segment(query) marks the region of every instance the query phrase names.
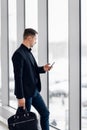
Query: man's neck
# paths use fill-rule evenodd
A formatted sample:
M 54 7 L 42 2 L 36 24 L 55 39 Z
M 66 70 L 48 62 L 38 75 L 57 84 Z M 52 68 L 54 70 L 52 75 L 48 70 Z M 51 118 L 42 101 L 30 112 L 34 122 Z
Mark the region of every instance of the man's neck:
M 24 40 L 22 44 L 28 48 L 28 49 L 31 48 L 27 42 L 25 41 Z

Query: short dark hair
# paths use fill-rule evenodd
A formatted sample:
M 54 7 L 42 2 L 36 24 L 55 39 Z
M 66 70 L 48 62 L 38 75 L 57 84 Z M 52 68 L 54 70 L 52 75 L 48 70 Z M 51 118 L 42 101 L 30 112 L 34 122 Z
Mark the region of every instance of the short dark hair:
M 29 36 L 33 35 L 34 36 L 39 33 L 35 30 L 31 28 L 27 28 L 24 30 L 23 39 L 25 39 Z

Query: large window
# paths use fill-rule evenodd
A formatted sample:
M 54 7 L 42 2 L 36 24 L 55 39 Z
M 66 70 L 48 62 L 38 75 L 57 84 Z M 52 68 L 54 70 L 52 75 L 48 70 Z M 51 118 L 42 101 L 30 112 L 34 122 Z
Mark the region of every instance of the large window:
M 49 0 L 48 5 L 48 20 L 49 44 L 49 61 L 50 63 L 55 62 L 55 63 L 52 70 L 49 73 L 49 101 L 50 119 L 50 125 L 54 126 L 55 127 L 59 128 L 62 130 L 67 130 L 68 128 L 68 114 L 69 108 L 68 104 L 69 96 L 68 79 L 68 0 Z
M 14 80 L 13 67 L 11 58 L 13 53 L 17 47 L 17 27 L 16 29 L 17 23 L 16 24 L 17 20 L 15 19 L 17 19 L 16 12 L 16 0 L 8 0 L 8 15 L 9 19 L 8 22 L 9 30 L 8 28 L 9 34 L 9 105 L 16 108 L 17 106 L 16 97 L 15 99 L 14 92 Z
M 81 77 L 82 81 L 81 88 L 82 92 L 81 90 L 82 94 L 81 92 L 82 96 L 81 98 L 82 100 L 81 104 L 82 106 L 82 115 L 81 113 L 82 119 L 82 130 L 86 130 L 87 128 L 87 68 L 86 70 L 87 66 L 87 0 L 81 0 L 81 9 L 82 7 L 81 12 L 81 21 L 82 25 L 81 23 L 82 29 L 81 27 L 82 33 L 82 37 L 81 35 L 82 41 L 82 51 L 81 60 L 82 58 L 81 64 L 82 68 L 81 66 Z
M 13 67 L 11 59 L 13 53 L 19 45 L 18 46 L 17 39 L 17 1 L 15 0 L 8 0 L 8 11 L 9 21 L 8 19 L 9 23 L 8 21 L 9 31 L 8 29 L 9 33 L 9 105 L 13 107 L 17 108 L 17 101 L 14 95 L 14 80 Z M 37 0 L 36 1 L 32 0 L 25 0 L 25 19 L 23 19 L 25 22 L 25 28 L 33 28 L 37 30 L 38 31 L 37 21 L 38 15 L 37 17 L 38 11 L 38 5 L 37 7 L 38 3 Z M 35 45 L 36 47 L 34 47 L 33 52 L 37 59 L 38 59 L 37 54 L 38 54 L 37 52 L 37 45 Z M 34 7 L 34 12 L 33 10 Z

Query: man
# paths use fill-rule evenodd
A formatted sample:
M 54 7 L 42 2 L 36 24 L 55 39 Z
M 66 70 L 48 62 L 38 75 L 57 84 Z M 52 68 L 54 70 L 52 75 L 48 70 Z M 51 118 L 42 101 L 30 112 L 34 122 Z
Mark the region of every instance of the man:
M 47 64 L 43 66 L 38 66 L 34 57 L 31 51 L 31 49 L 34 45 L 36 43 L 37 35 L 38 34 L 34 29 L 30 28 L 26 29 L 25 30 L 23 36 L 23 42 L 20 46 L 14 53 L 12 57 L 12 59 L 14 70 L 15 88 L 15 94 L 18 100 L 18 106 L 23 107 L 25 110 L 25 106 L 30 112 L 31 106 L 32 105 L 33 105 L 35 109 L 39 112 L 40 116 L 40 121 L 42 130 L 49 130 L 49 112 L 39 92 L 41 91 L 41 85 L 40 78 L 39 74 L 41 73 L 45 73 L 45 72 L 50 70 L 53 67 L 48 64 Z

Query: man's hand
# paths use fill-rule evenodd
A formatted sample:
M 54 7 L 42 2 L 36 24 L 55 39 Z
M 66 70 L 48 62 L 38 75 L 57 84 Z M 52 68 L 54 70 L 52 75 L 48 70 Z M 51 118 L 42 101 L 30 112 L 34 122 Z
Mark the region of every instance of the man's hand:
M 19 107 L 23 107 L 24 110 L 25 108 L 25 98 L 21 98 L 23 99 L 18 99 L 18 105 Z
M 51 64 L 48 64 L 44 65 L 44 71 L 48 71 L 53 67 L 49 65 Z

